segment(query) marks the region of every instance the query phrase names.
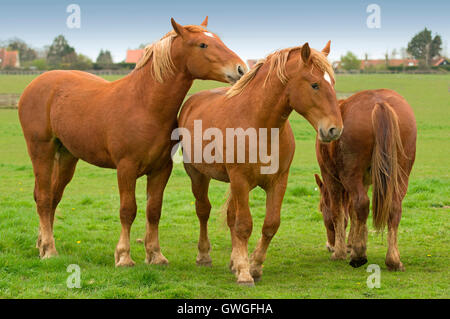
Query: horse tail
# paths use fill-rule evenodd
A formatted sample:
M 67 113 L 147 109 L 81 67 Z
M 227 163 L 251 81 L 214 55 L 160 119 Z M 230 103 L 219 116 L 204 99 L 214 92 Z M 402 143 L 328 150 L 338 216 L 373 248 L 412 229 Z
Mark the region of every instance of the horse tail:
M 377 231 L 383 230 L 387 224 L 393 201 L 399 195 L 399 172 L 401 169 L 398 163 L 398 154 L 405 154 L 403 149 L 397 115 L 390 104 L 384 102 L 376 104 L 372 112 L 372 123 L 374 135 L 374 147 L 372 157 L 372 165 L 371 169 L 373 186 L 372 204 L 373 214 L 373 222 L 374 226 Z

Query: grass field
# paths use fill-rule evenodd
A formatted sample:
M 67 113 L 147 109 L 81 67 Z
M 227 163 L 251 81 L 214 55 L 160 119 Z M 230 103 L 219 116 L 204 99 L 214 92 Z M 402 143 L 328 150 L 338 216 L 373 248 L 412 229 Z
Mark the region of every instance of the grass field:
M 381 268 L 381 289 L 370 289 L 366 287 L 367 265 L 354 270 L 346 261 L 331 262 L 325 246 L 326 234 L 318 208 L 319 195 L 315 188 L 313 174 L 319 171 L 314 152 L 314 131 L 306 121 L 297 114 L 292 114 L 290 118 L 296 138 L 297 148 L 283 205 L 281 226 L 269 249 L 262 279 L 253 289 L 235 285 L 235 278 L 228 270 L 231 247 L 229 232 L 218 212 L 223 203 L 227 185 L 219 182 L 211 182 L 210 197 L 213 207 L 209 225 L 212 248 L 213 268 L 200 268 L 195 265 L 197 248 L 198 228 L 189 181 L 181 164 L 176 164 L 166 190 L 160 227 L 160 239 L 163 252 L 170 262 L 168 267 L 151 266 L 144 264 L 145 248 L 134 240 L 143 236 L 145 228 L 145 180 L 140 178 L 137 189 L 138 215 L 132 229 L 131 257 L 137 262 L 135 268 L 115 269 L 113 255 L 120 231 L 118 190 L 116 183 L 115 171 L 99 168 L 80 162 L 73 180 L 66 189 L 63 199 L 56 212 L 55 235 L 59 257 L 41 261 L 35 248 L 38 224 L 33 197 L 34 177 L 17 116 L 17 110 L 0 110 L 0 298 L 450 298 L 450 214 L 450 127 L 449 116 L 450 106 L 450 75 L 351 75 L 337 77 L 338 92 L 354 92 L 365 89 L 388 88 L 396 90 L 408 100 L 414 109 L 418 125 L 418 142 L 416 162 L 411 177 L 399 232 L 399 248 L 406 272 L 387 272 L 384 261 L 387 248 L 386 235 L 377 234 L 370 229 L 368 245 L 369 264 L 378 264 Z M 251 207 L 254 220 L 254 229 L 249 246 L 252 251 L 259 237 L 264 216 L 265 198 L 263 191 L 257 189 L 251 193 Z M 20 93 L 32 78 L 24 76 L 0 76 L 0 93 Z M 81 266 L 82 289 L 70 289 L 66 288 L 67 268 L 71 263 Z M 209 82 L 196 82 L 192 91 L 221 85 Z

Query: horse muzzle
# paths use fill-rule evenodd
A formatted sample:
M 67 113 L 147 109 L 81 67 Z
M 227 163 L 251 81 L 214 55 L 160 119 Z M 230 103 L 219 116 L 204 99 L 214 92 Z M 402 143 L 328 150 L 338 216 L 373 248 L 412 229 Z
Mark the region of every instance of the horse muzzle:
M 343 126 L 342 128 L 338 128 L 334 126 L 332 126 L 329 128 L 324 130 L 324 129 L 320 127 L 318 131 L 319 131 L 319 139 L 321 142 L 328 143 L 335 140 L 339 139 L 343 131 Z
M 225 74 L 225 76 L 228 82 L 232 84 L 236 83 L 247 71 L 248 70 L 246 66 L 244 65 L 238 64 L 234 66 L 234 67 L 226 69 L 224 72 Z

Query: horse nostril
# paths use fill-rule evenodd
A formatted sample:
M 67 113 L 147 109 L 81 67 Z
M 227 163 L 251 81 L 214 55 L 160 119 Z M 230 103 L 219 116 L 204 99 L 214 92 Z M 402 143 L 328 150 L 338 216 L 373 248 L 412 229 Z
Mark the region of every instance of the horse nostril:
M 329 137 L 334 138 L 338 136 L 339 134 L 339 130 L 335 127 L 333 127 L 329 129 Z
M 244 74 L 244 72 L 241 66 L 239 65 L 237 69 L 238 72 L 240 76 L 243 76 Z

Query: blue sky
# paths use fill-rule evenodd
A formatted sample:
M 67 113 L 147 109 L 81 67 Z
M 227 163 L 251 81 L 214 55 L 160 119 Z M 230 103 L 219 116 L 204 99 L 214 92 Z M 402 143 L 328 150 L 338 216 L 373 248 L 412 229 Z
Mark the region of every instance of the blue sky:
M 253 58 L 260 58 L 277 49 L 302 44 L 307 41 L 316 49 L 321 49 L 330 38 L 332 42 L 331 60 L 337 60 L 349 50 L 361 57 L 367 52 L 370 58 L 382 58 L 385 52 L 404 47 L 414 34 L 426 27 L 441 35 L 446 49 L 450 35 L 450 1 L 380 0 L 363 1 L 357 0 L 334 1 L 269 0 L 249 1 L 239 0 L 218 1 L 188 0 L 144 1 L 132 0 L 120 1 L 80 0 L 0 0 L 0 41 L 17 36 L 37 48 L 50 44 L 55 36 L 62 33 L 77 51 L 95 59 L 101 49 L 107 49 L 111 51 L 116 62 L 124 59 L 127 49 L 138 47 L 142 43 L 154 42 L 171 29 L 170 18 L 174 17 L 180 24 L 199 24 L 209 14 L 209 29 L 218 34 L 227 45 L 244 59 Z M 81 7 L 81 29 L 69 29 L 66 25 L 66 20 L 69 15 L 66 11 L 67 5 L 74 3 Z M 371 29 L 366 26 L 366 19 L 370 14 L 365 11 L 370 3 L 378 4 L 381 9 L 381 29 Z

